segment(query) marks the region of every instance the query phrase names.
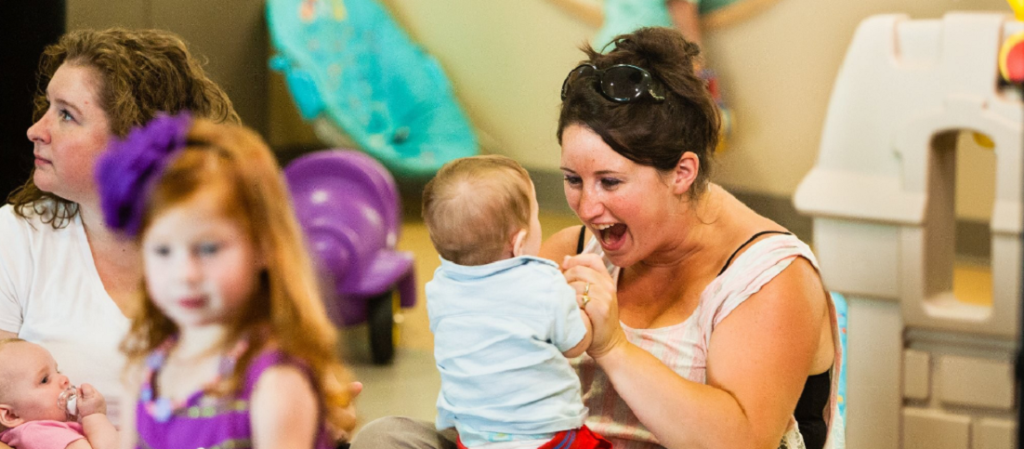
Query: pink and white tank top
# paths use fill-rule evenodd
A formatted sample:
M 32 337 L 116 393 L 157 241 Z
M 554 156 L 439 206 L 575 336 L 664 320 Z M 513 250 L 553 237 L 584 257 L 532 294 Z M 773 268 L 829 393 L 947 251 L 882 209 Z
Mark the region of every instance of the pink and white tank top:
M 630 342 L 653 355 L 682 377 L 694 382 L 705 383 L 707 354 L 712 334 L 716 326 L 736 308 L 780 273 L 797 257 L 806 258 L 817 270 L 818 264 L 809 247 L 793 235 L 781 234 L 767 237 L 753 243 L 730 264 L 727 269 L 705 288 L 695 312 L 683 322 L 669 326 L 651 329 L 634 329 L 622 323 L 627 338 Z M 585 354 L 571 361 L 580 377 L 584 402 L 590 414 L 586 423 L 591 429 L 612 441 L 616 449 L 645 449 L 661 447 L 652 433 L 644 427 L 617 393 L 608 378 L 592 358 Z M 836 345 L 836 356 L 833 368 L 829 405 L 830 413 L 826 413 L 826 421 L 838 415 L 836 408 L 836 395 L 839 363 L 841 359 L 840 348 Z M 793 418 L 779 447 L 792 449 L 803 448 L 804 444 L 795 422 Z M 582 252 L 603 255 L 603 250 L 593 237 Z M 839 342 L 834 305 L 829 301 L 834 341 Z M 605 259 L 605 263 L 617 285 L 620 270 Z M 831 437 L 824 447 L 833 448 L 841 446 Z M 833 423 L 829 422 L 830 434 L 834 434 Z

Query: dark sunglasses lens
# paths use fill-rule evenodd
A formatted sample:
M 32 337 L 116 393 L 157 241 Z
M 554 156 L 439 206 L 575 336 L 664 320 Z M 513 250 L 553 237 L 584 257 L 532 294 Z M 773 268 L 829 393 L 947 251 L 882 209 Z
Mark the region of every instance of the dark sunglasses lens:
M 646 87 L 645 79 L 642 72 L 638 68 L 621 66 L 607 69 L 603 75 L 601 85 L 604 92 L 607 96 L 617 101 L 629 101 L 638 98 L 644 91 Z
M 561 100 L 565 99 L 572 84 L 577 80 L 584 77 L 593 76 L 595 68 L 589 65 L 581 65 L 571 71 L 570 72 L 563 83 L 561 94 Z

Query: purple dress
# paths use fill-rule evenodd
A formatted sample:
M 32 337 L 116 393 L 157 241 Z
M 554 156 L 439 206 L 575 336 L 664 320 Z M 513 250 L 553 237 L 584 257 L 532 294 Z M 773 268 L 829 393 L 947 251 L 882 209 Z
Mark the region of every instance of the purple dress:
M 210 397 L 199 391 L 193 394 L 182 404 L 174 404 L 166 398 L 155 397 L 153 383 L 174 341 L 170 340 L 154 351 L 146 361 L 147 367 L 136 410 L 137 449 L 169 449 L 192 448 L 221 449 L 241 449 L 253 447 L 249 405 L 251 395 L 260 376 L 268 368 L 283 364 L 297 366 L 311 375 L 306 365 L 277 350 L 265 351 L 252 360 L 246 372 L 244 383 L 236 394 L 222 397 Z M 221 362 L 221 375 L 229 375 L 237 358 L 246 348 L 241 344 Z M 328 449 L 333 447 L 323 424 L 321 410 L 320 431 L 315 443 L 315 449 Z

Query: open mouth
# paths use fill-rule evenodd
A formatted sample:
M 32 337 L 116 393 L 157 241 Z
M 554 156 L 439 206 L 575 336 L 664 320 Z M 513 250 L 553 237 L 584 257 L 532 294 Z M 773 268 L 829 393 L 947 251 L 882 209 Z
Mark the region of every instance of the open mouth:
M 617 223 L 615 224 L 609 224 L 595 225 L 594 228 L 597 232 L 600 241 L 605 250 L 611 250 L 618 249 L 622 244 L 625 239 L 625 234 L 628 229 L 626 225 L 621 223 Z

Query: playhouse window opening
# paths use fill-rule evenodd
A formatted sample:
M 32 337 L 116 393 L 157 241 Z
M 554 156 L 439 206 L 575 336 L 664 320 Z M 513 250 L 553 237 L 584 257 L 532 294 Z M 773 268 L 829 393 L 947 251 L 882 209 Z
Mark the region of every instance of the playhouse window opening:
M 951 307 L 972 306 L 991 308 L 993 302 L 991 266 L 991 238 L 990 225 L 995 195 L 996 164 L 993 141 L 989 136 L 969 129 L 938 133 L 933 139 L 931 165 L 929 172 L 929 193 L 927 216 L 930 231 L 926 238 L 926 269 L 928 297 L 934 305 L 946 304 Z
M 992 306 L 991 243 L 991 218 L 995 197 L 996 162 L 994 144 L 988 135 L 965 129 L 959 136 L 956 149 L 956 259 L 953 284 L 954 296 L 964 303 Z

